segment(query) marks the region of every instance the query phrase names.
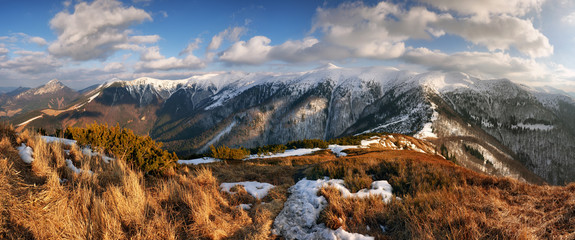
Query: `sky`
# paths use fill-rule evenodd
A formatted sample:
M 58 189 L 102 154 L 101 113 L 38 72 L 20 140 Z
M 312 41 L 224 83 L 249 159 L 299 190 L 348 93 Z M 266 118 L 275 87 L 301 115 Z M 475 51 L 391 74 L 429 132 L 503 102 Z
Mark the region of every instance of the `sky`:
M 115 79 L 130 80 L 142 77 L 165 79 L 181 79 L 208 72 L 231 71 L 264 72 L 287 72 L 312 70 L 330 63 L 343 67 L 388 66 L 417 72 L 434 71 L 461 71 L 483 79 L 506 78 L 516 82 L 537 87 L 548 86 L 575 93 L 575 0 L 415 0 L 353 1 L 303 0 L 299 1 L 247 0 L 178 1 L 170 0 L 92 0 L 86 1 L 0 0 L 0 87 L 15 86 L 36 87 L 56 78 L 72 88 L 79 89 Z

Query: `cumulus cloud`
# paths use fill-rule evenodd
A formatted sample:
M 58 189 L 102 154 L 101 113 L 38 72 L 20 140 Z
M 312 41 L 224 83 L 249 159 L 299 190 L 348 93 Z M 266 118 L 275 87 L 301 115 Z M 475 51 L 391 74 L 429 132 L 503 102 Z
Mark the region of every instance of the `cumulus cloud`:
M 150 47 L 143 50 L 140 56 L 140 60 L 144 61 L 148 61 L 157 60 L 165 58 L 164 56 L 160 54 L 160 51 L 158 46 L 152 46 L 154 47 Z
M 160 49 L 156 46 L 145 49 L 142 53 L 140 57 L 140 62 L 136 63 L 135 68 L 136 72 L 170 71 L 171 70 L 181 70 L 200 69 L 206 67 L 205 62 L 200 59 L 193 54 L 193 51 L 199 47 L 200 39 L 195 39 L 195 41 L 190 43 L 180 54 L 184 58 L 171 57 L 167 58 L 160 53 Z
M 538 30 L 534 28 L 532 21 L 527 19 L 522 19 L 505 15 L 500 16 L 493 16 L 487 19 L 477 18 L 465 18 L 461 19 L 449 18 L 445 18 L 431 25 L 443 30 L 448 33 L 460 36 L 469 41 L 475 44 L 487 47 L 490 51 L 499 50 L 507 50 L 513 47 L 522 53 L 531 57 L 544 57 L 552 55 L 554 50 L 553 46 L 549 43 L 549 39 Z
M 223 31 L 212 37 L 212 39 L 207 48 L 207 50 L 215 50 L 219 49 L 224 39 L 225 39 L 232 42 L 238 41 L 243 34 L 245 33 L 246 29 L 243 27 L 235 27 L 233 28 L 229 28 Z
M 523 16 L 532 11 L 540 11 L 542 4 L 547 0 L 473 0 L 418 0 L 421 2 L 426 3 L 443 11 L 455 11 L 461 14 L 468 15 L 477 15 L 483 17 L 487 17 L 492 14 L 503 14 L 515 16 Z
M 0 61 L 0 69 L 5 69 L 9 71 L 12 71 L 23 74 L 34 74 L 54 72 L 63 65 L 59 60 L 50 55 L 43 52 L 21 51 L 14 52 L 19 56 L 11 59 L 5 59 L 4 61 Z
M 124 70 L 124 64 L 119 62 L 111 62 L 107 64 L 103 68 L 105 72 L 120 72 Z
M 230 48 L 223 52 L 219 58 L 220 60 L 231 63 L 244 64 L 260 64 L 269 60 L 268 55 L 272 47 L 269 45 L 271 41 L 270 39 L 264 36 L 256 36 L 247 41 L 240 41 L 233 44 Z
M 186 55 L 193 54 L 193 51 L 199 48 L 199 46 L 201 43 L 202 42 L 200 38 L 196 38 L 193 42 L 189 43 L 186 48 L 179 53 L 180 57 L 182 55 Z
M 39 37 L 30 37 L 29 40 L 31 42 L 37 44 L 41 46 L 47 45 L 47 41 L 43 38 Z
M 489 52 L 459 52 L 451 54 L 447 54 L 439 51 L 433 51 L 426 48 L 417 48 L 415 49 L 410 49 L 402 58 L 408 62 L 423 65 L 428 67 L 432 70 L 453 71 L 459 71 L 486 78 L 506 78 L 531 81 L 543 78 L 547 75 L 549 71 L 545 65 L 537 63 L 536 60 L 513 57 L 508 54 L 500 52 L 491 53 Z
M 268 61 L 302 62 L 320 60 L 337 60 L 350 58 L 397 59 L 404 55 L 407 49 L 406 42 L 413 39 L 425 39 L 432 40 L 447 34 L 458 36 L 471 43 L 485 47 L 492 52 L 499 50 L 507 51 L 513 48 L 525 55 L 534 58 L 551 56 L 554 50 L 547 37 L 534 27 L 532 20 L 519 17 L 541 6 L 542 2 L 537 0 L 511 1 L 488 0 L 485 4 L 492 4 L 489 8 L 479 7 L 473 10 L 460 9 L 459 1 L 440 0 L 436 1 L 430 0 L 425 2 L 439 9 L 434 12 L 422 6 L 409 7 L 384 1 L 372 6 L 359 2 L 342 4 L 334 8 L 318 8 L 310 33 L 320 33 L 320 38 L 308 37 L 302 40 L 290 40 L 278 45 L 271 45 L 271 39 L 264 36 L 256 36 L 246 41 L 238 41 L 220 54 L 219 60 L 233 64 L 261 64 Z M 217 35 L 212 39 L 211 48 L 219 47 L 222 38 Z M 452 10 L 474 16 L 452 16 Z M 482 5 L 475 1 L 469 5 Z M 491 15 L 487 18 L 482 18 L 484 14 Z M 500 9 L 491 9 L 498 6 Z
M 114 0 L 96 0 L 91 3 L 81 2 L 75 5 L 74 13 L 63 11 L 57 14 L 50 22 L 50 27 L 58 34 L 58 39 L 48 47 L 49 52 L 56 56 L 63 57 L 67 57 L 79 61 L 95 59 L 105 59 L 119 49 L 117 46 L 129 42 L 130 38 L 130 32 L 129 27 L 133 25 L 147 20 L 152 21 L 151 16 L 143 10 L 132 7 L 124 7 L 121 2 Z M 143 40 L 148 42 L 154 39 L 149 37 L 140 37 L 135 40 Z
M 129 42 L 131 43 L 140 44 L 150 44 L 158 42 L 160 40 L 160 36 L 158 35 L 142 35 L 140 36 L 132 36 L 129 38 Z

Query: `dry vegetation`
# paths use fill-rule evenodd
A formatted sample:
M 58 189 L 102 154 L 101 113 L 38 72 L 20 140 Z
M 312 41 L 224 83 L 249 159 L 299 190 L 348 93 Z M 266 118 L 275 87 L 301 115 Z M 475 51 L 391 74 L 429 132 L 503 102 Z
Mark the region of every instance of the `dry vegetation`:
M 353 188 L 366 177 L 352 177 L 369 175 L 375 179 L 387 179 L 392 186 L 394 194 L 399 197 L 388 204 L 383 204 L 381 198 L 342 198 L 340 192 L 332 188 L 325 188 L 320 192 L 329 202 L 320 219 L 333 229 L 343 226 L 345 230 L 376 236 L 377 239 L 575 239 L 575 183 L 564 187 L 531 185 L 511 179 L 491 177 L 470 171 L 438 157 L 413 152 L 397 151 L 372 152 L 357 153 L 344 161 L 334 161 L 321 164 L 310 170 L 307 175 L 334 175 L 346 179 L 346 185 Z M 386 232 L 382 231 L 380 226 L 385 226 Z M 362 185 L 369 185 L 370 180 Z
M 273 197 L 278 197 L 280 202 L 269 206 L 255 206 L 250 212 L 238 208 L 237 204 L 245 202 L 257 203 L 256 199 L 246 194 L 231 195 L 219 191 L 219 182 L 207 168 L 190 169 L 183 168 L 161 176 L 145 175 L 138 168 L 132 168 L 122 160 L 116 160 L 106 164 L 98 157 L 85 157 L 78 147 L 63 146 L 58 143 L 47 144 L 38 136 L 26 131 L 17 136 L 10 127 L 3 125 L 0 129 L 0 200 L 0 239 L 7 239 L 197 239 L 248 238 L 259 239 L 269 237 L 272 221 L 281 208 L 285 194 L 272 193 L 264 200 L 275 201 Z M 22 142 L 34 149 L 34 161 L 30 165 L 22 161 L 16 149 Z M 71 159 L 76 167 L 85 170 L 80 174 L 76 174 L 66 166 L 65 159 Z M 70 156 L 62 150 L 66 148 L 70 151 Z M 91 175 L 87 170 L 94 171 Z
M 323 188 L 320 193 L 328 199 L 328 205 L 321 214 L 319 221 L 334 229 L 341 227 L 348 231 L 371 235 L 379 239 L 575 239 L 575 184 L 561 187 L 531 185 L 513 180 L 486 176 L 460 167 L 440 157 L 409 151 L 386 151 L 370 149 L 348 150 L 348 157 L 337 158 L 327 150 L 306 156 L 240 161 L 227 161 L 199 166 L 184 166 L 160 175 L 144 174 L 142 170 L 132 167 L 121 159 L 105 163 L 98 157 L 84 156 L 78 147 L 53 143 L 47 144 L 37 135 L 27 132 L 16 135 L 10 126 L 2 125 L 0 129 L 0 221 L 0 239 L 250 239 L 275 239 L 270 230 L 274 219 L 281 210 L 288 195 L 288 188 L 304 177 L 311 178 L 327 177 L 344 179 L 348 188 L 353 191 L 368 187 L 373 180 L 388 180 L 398 198 L 385 205 L 380 197 L 360 198 L 342 198 L 339 192 L 332 188 Z M 265 198 L 259 200 L 251 196 L 241 187 L 234 188 L 235 195 L 219 191 L 220 182 L 259 181 L 276 185 Z M 34 149 L 34 161 L 28 165 L 21 160 L 16 149 L 22 142 Z M 85 170 L 79 175 L 67 168 L 65 159 L 71 159 L 76 167 Z M 239 209 L 238 204 L 253 204 L 250 210 Z

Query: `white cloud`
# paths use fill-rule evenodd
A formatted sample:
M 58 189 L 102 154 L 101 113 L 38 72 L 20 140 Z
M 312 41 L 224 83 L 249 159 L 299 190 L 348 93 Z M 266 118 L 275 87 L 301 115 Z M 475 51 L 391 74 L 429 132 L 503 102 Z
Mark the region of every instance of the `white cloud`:
M 533 58 L 551 56 L 554 50 L 547 37 L 534 27 L 531 20 L 518 17 L 541 6 L 539 1 L 521 1 L 511 0 L 499 6 L 499 0 L 485 2 L 503 8 L 489 12 L 479 9 L 474 10 L 474 16 L 454 16 L 449 12 L 433 12 L 421 6 L 407 8 L 403 5 L 383 1 L 374 6 L 369 6 L 359 2 L 342 4 L 335 8 L 318 8 L 310 33 L 320 33 L 320 39 L 308 37 L 302 40 L 291 40 L 278 45 L 270 45 L 271 40 L 264 36 L 256 36 L 246 41 L 238 41 L 220 54 L 219 60 L 233 64 L 261 64 L 268 61 L 278 60 L 288 62 L 300 62 L 322 60 L 337 60 L 350 58 L 397 59 L 406 52 L 406 40 L 419 39 L 433 40 L 447 34 L 459 36 L 466 41 L 485 47 L 492 52 L 499 50 L 505 51 L 514 48 L 523 54 Z M 433 1 L 427 1 L 444 10 L 463 11 L 455 1 Z M 208 49 L 214 49 L 220 46 L 222 37 L 215 35 Z M 483 13 L 498 14 L 487 18 L 479 17 Z
M 186 48 L 179 53 L 179 55 L 184 55 L 193 54 L 193 51 L 199 48 L 199 44 L 202 42 L 200 38 L 196 38 L 193 42 L 189 43 Z
M 532 21 L 504 15 L 500 16 L 493 16 L 487 19 L 477 18 L 476 17 L 459 19 L 451 18 L 444 18 L 431 25 L 448 33 L 460 36 L 473 43 L 487 47 L 490 51 L 499 50 L 507 50 L 513 47 L 522 53 L 532 57 L 546 57 L 552 55 L 554 50 L 553 46 L 549 43 L 549 39 L 538 30 L 534 28 Z
M 152 21 L 151 16 L 143 10 L 132 7 L 123 7 L 121 2 L 114 0 L 96 0 L 91 3 L 81 2 L 75 5 L 74 13 L 63 11 L 57 14 L 50 22 L 50 26 L 57 33 L 58 37 L 57 41 L 51 44 L 48 49 L 50 53 L 60 57 L 67 57 L 79 61 L 95 59 L 105 59 L 118 50 L 117 46 L 128 42 L 130 38 L 130 26 L 147 20 Z
M 2 56 L 7 54 L 10 52 L 7 48 L 6 49 L 4 44 L 0 44 L 0 56 Z
M 120 72 L 124 70 L 124 64 L 119 62 L 111 62 L 107 64 L 106 64 L 103 69 L 106 72 Z
M 155 46 L 151 47 L 144 49 L 140 56 L 140 60 L 144 61 L 148 61 L 157 60 L 165 58 L 160 52 L 159 47 Z
M 260 64 L 265 62 L 269 60 L 268 55 L 272 47 L 269 45 L 271 41 L 270 39 L 264 36 L 255 36 L 246 42 L 244 41 L 240 41 L 233 44 L 230 48 L 226 50 L 220 55 L 219 59 L 226 62 L 237 64 Z
M 205 62 L 200 59 L 193 54 L 193 51 L 197 49 L 201 41 L 198 37 L 186 47 L 186 48 L 179 54 L 185 56 L 182 58 L 171 57 L 167 58 L 160 53 L 159 47 L 155 46 L 154 47 L 146 48 L 142 53 L 140 57 L 141 61 L 135 64 L 135 68 L 136 72 L 145 72 L 162 71 L 181 70 L 200 69 L 206 66 Z
M 465 15 L 477 15 L 483 17 L 487 17 L 493 14 L 502 14 L 514 16 L 523 16 L 532 11 L 540 11 L 542 4 L 547 0 L 418 0 L 421 2 L 427 3 L 443 11 L 448 11 L 452 10 Z
M 143 35 L 139 36 L 132 36 L 129 38 L 129 42 L 137 44 L 150 44 L 158 42 L 160 40 L 160 36 L 158 35 Z
M 508 54 L 500 52 L 491 53 L 489 52 L 459 52 L 451 54 L 443 53 L 439 51 L 432 51 L 426 48 L 417 48 L 415 49 L 410 49 L 402 58 L 408 62 L 423 65 L 428 67 L 432 70 L 453 71 L 459 71 L 468 73 L 477 76 L 485 78 L 506 78 L 524 81 L 533 81 L 542 79 L 549 75 L 549 71 L 545 65 L 537 63 L 534 59 L 526 59 L 517 57 L 513 57 Z
M 41 46 L 43 46 L 47 44 L 47 42 L 44 38 L 38 37 L 30 37 L 29 40 L 30 42 L 35 43 Z
M 150 61 L 137 63 L 135 68 L 137 72 L 148 72 L 160 70 L 163 71 L 175 70 L 184 69 L 200 69 L 205 67 L 205 63 L 198 58 L 193 55 L 189 55 L 184 58 L 178 58 L 174 57 L 166 58 Z
M 562 22 L 570 25 L 575 25 L 575 12 L 574 12 L 570 13 L 570 14 L 563 17 L 561 19 Z
M 212 39 L 207 48 L 207 50 L 217 50 L 221 45 L 224 39 L 228 40 L 229 41 L 234 42 L 239 40 L 240 36 L 244 34 L 246 30 L 244 27 L 236 27 L 232 28 L 229 28 L 223 31 L 212 37 Z
M 4 61 L 0 61 L 0 69 L 4 69 L 7 71 L 11 71 L 23 74 L 37 74 L 54 72 L 63 65 L 60 61 L 52 56 L 47 54 L 44 52 L 18 51 L 14 53 L 20 56 L 10 59 L 5 59 Z

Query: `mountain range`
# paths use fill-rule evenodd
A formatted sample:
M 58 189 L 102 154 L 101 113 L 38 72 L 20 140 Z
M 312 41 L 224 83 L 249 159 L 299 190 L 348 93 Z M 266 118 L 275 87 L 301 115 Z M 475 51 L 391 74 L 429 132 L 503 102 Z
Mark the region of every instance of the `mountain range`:
M 475 78 L 460 72 L 435 72 L 417 73 L 388 67 L 340 68 L 333 64 L 312 71 L 291 73 L 265 73 L 223 72 L 203 74 L 180 80 L 165 80 L 142 78 L 131 81 L 114 80 L 82 91 L 75 91 L 55 80 L 35 89 L 20 89 L 1 95 L 2 116 L 21 129 L 26 127 L 41 128 L 49 131 L 98 122 L 130 128 L 139 134 L 147 134 L 181 156 L 204 152 L 212 145 L 253 147 L 302 139 L 326 139 L 372 132 L 390 132 L 410 135 L 430 141 L 443 156 L 473 170 L 500 176 L 507 176 L 537 183 L 564 184 L 575 180 L 575 100 L 566 94 L 535 89 L 503 79 L 486 80 Z

